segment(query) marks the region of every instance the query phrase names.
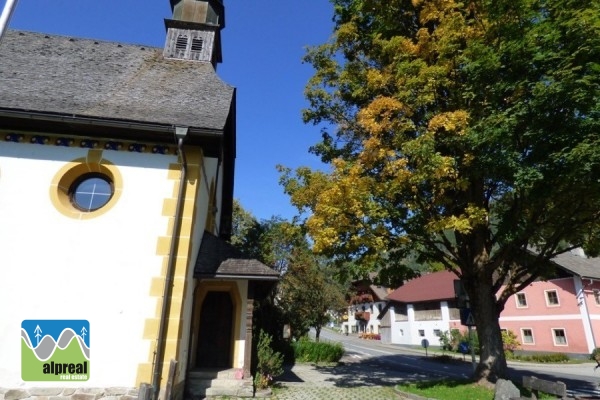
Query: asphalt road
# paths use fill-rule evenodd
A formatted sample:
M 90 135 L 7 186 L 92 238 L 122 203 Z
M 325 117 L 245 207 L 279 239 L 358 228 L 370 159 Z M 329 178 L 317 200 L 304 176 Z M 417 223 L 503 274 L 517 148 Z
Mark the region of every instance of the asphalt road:
M 321 340 L 325 340 L 342 343 L 346 351 L 346 356 L 358 360 L 367 360 L 371 363 L 377 363 L 384 370 L 407 374 L 407 379 L 468 378 L 474 370 L 470 355 L 463 357 L 451 352 L 456 358 L 455 362 L 449 363 L 441 363 L 435 360 L 431 352 L 421 348 L 396 345 L 386 345 L 374 340 L 364 340 L 352 335 L 348 336 L 342 335 L 324 328 L 321 332 Z M 523 376 L 532 375 L 542 379 L 552 380 L 565 382 L 570 396 L 579 398 L 592 399 L 600 399 L 600 369 L 593 371 L 596 363 L 568 364 L 541 364 L 509 362 L 509 369 L 510 379 L 515 382 L 521 382 Z

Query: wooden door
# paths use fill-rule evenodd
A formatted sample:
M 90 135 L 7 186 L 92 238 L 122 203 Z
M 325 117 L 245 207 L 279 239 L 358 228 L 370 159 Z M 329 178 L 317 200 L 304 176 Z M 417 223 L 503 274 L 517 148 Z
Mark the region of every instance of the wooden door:
M 233 303 L 229 292 L 223 292 L 209 291 L 202 304 L 200 319 L 198 339 L 197 366 L 203 368 L 228 368 L 232 366 L 232 357 L 231 353 L 232 341 L 233 313 Z

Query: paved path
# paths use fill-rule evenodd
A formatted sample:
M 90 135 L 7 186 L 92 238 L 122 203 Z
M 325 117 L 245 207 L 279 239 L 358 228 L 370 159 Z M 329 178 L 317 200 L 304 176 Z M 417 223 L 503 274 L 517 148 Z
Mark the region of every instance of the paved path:
M 388 370 L 384 372 L 379 364 L 375 361 L 370 360 L 354 361 L 348 357 L 344 357 L 339 364 L 332 366 L 317 366 L 310 364 L 296 364 L 277 379 L 277 383 L 273 390 L 272 400 L 336 400 L 340 399 L 349 400 L 374 400 L 405 399 L 394 391 L 394 386 L 403 381 L 406 375 Z

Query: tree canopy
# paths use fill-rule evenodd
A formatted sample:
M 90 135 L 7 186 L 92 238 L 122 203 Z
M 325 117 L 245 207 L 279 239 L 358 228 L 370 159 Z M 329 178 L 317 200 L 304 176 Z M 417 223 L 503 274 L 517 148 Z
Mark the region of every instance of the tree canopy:
M 537 278 L 551 276 L 548 260 L 560 253 L 581 245 L 589 254 L 598 254 L 600 247 L 600 2 L 593 0 L 334 0 L 334 34 L 329 42 L 309 49 L 305 58 L 316 70 L 305 91 L 310 107 L 304 111 L 304 122 L 322 126 L 322 140 L 310 149 L 332 168 L 327 173 L 303 168 L 292 171 L 282 167 L 282 185 L 300 211 L 309 211 L 306 225 L 314 241 L 314 249 L 345 264 L 352 259 L 368 269 L 388 269 L 411 275 L 398 261 L 416 253 L 422 262 L 441 264 L 459 276 L 471 300 L 482 352 L 475 378 L 492 380 L 507 375 L 498 319 L 507 298 Z

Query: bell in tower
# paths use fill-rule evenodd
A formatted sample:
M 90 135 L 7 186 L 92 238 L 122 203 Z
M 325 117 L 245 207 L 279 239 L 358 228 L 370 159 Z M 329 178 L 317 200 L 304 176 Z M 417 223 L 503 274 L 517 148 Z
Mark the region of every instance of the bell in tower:
M 220 32 L 224 25 L 224 8 L 221 0 L 170 0 L 173 15 L 172 19 L 165 19 L 165 24 L 167 31 L 167 36 L 163 54 L 165 58 L 169 58 L 198 61 L 209 62 L 216 68 L 216 64 L 222 62 Z

